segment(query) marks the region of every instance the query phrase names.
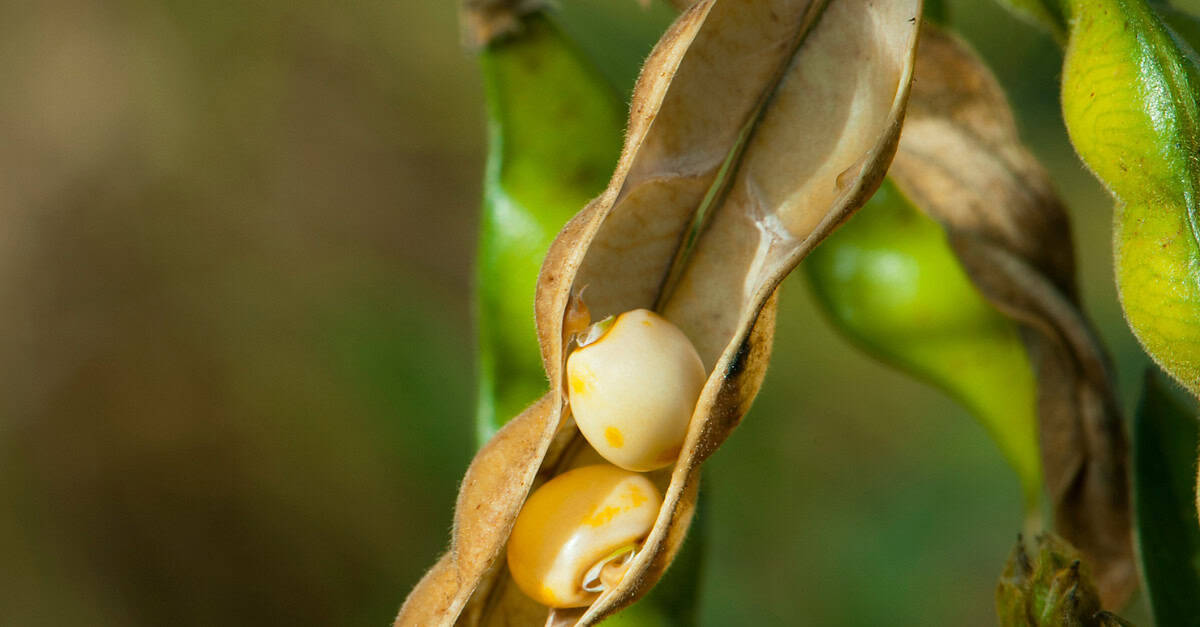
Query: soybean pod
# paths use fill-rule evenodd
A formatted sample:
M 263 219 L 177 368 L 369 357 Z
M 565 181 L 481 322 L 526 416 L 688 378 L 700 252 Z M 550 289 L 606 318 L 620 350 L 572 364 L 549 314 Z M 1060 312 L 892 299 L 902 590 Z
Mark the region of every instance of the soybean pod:
M 1150 356 L 1195 395 L 1200 395 L 1200 223 L 1200 165 L 1195 157 L 1200 150 L 1200 73 L 1194 49 L 1172 34 L 1153 9 L 1142 0 L 1070 1 L 1071 26 L 1064 64 L 1062 94 L 1063 115 L 1071 139 L 1081 158 L 1117 199 L 1114 221 L 1114 252 L 1117 281 L 1122 306 L 1131 328 Z
M 649 57 L 634 92 L 622 155 L 604 192 L 580 211 L 560 232 L 543 263 L 534 302 L 543 361 L 551 385 L 549 393 L 509 423 L 479 451 L 460 486 L 451 547 L 408 596 L 396 624 L 452 624 L 463 617 L 473 624 L 594 625 L 638 600 L 651 589 L 679 553 L 696 509 L 701 465 L 736 428 L 763 381 L 773 333 L 776 288 L 805 255 L 875 191 L 894 152 L 909 88 L 920 13 L 920 0 L 880 3 L 870 0 L 753 2 L 701 1 L 678 18 Z M 546 609 L 516 592 L 518 575 L 499 565 L 524 505 L 568 469 L 583 439 L 572 420 L 566 362 L 573 351 L 581 297 L 596 320 L 650 307 L 680 330 L 694 347 L 706 375 L 676 461 L 646 476 L 663 496 L 652 526 L 626 566 L 584 607 Z M 859 81 L 844 81 L 846 67 L 858 68 Z M 855 124 L 845 125 L 844 111 L 855 111 Z M 812 144 L 798 152 L 794 139 L 804 138 Z
M 1042 476 L 1037 443 L 1036 386 L 1032 366 L 1015 323 L 1001 315 L 976 289 L 951 249 L 944 228 L 916 208 L 889 179 L 854 218 L 816 249 L 803 265 L 817 301 L 834 326 L 868 354 L 935 385 L 963 403 L 985 427 L 1019 477 L 1027 516 L 1037 517 L 1042 491 Z

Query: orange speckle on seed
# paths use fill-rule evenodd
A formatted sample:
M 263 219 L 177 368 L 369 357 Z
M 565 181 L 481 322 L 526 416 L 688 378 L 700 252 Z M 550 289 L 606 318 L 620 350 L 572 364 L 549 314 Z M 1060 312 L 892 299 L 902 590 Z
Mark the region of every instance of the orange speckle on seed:
M 554 590 L 549 585 L 543 585 L 540 592 L 542 597 L 538 599 L 544 603 L 552 605 L 557 603 L 558 597 Z
M 648 497 L 636 486 L 630 485 L 627 496 L 631 504 L 631 509 L 636 508 L 647 501 Z
M 590 512 L 582 522 L 584 525 L 592 527 L 600 527 L 611 522 L 614 517 L 621 513 L 621 508 L 616 506 L 607 506 L 597 511 Z
M 608 444 L 614 448 L 621 448 L 623 445 L 623 435 L 620 430 L 615 427 L 610 426 L 605 429 L 604 435 Z
M 570 376 L 568 381 L 572 393 L 576 395 L 586 395 L 592 392 L 595 386 L 595 375 L 591 371 L 584 368 L 579 368 Z

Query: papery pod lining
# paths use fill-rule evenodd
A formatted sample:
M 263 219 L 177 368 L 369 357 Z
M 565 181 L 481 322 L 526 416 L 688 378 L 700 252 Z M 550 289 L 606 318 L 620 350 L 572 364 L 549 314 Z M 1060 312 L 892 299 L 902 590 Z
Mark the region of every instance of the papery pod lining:
M 725 161 L 772 91 L 762 86 L 776 83 L 806 32 L 821 13 L 821 2 L 786 0 L 735 3 L 702 1 L 683 13 L 650 56 L 635 89 L 625 149 L 609 187 L 562 235 L 561 256 L 548 255 L 537 302 L 544 360 L 551 382 L 561 381 L 560 365 L 565 357 L 561 340 L 561 314 L 572 291 L 586 287 L 586 300 L 595 320 L 637 307 L 654 308 L 677 251 Z M 569 275 L 572 285 L 563 286 L 557 279 Z M 604 243 L 594 249 L 588 247 L 594 238 Z M 686 55 L 692 48 L 706 53 Z
M 1112 608 L 1125 602 L 1136 583 L 1132 551 L 1126 440 L 1104 353 L 1077 301 L 1069 223 L 1045 172 L 1022 144 L 1002 90 L 983 64 L 963 44 L 930 28 L 924 35 L 909 116 L 891 174 L 913 201 L 946 226 L 952 247 L 980 290 L 997 308 L 1025 326 L 1025 342 L 1038 371 L 1041 452 L 1046 480 L 1055 513 L 1056 529 L 1092 562 L 1103 601 Z
M 921 7 L 918 2 L 860 3 L 843 1 L 830 3 L 765 110 L 736 165 L 737 171 L 700 238 L 663 312 L 692 337 L 707 366 L 731 345 L 727 339 L 746 327 L 782 276 L 875 192 L 893 155 L 906 102 Z M 711 293 L 742 295 L 743 307 L 710 307 Z M 857 68 L 847 77 L 846 67 Z

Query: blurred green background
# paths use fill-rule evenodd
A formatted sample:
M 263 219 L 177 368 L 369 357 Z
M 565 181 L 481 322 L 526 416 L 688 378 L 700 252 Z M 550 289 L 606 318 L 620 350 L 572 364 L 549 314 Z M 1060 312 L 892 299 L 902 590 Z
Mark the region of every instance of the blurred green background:
M 0 11 L 0 374 L 0 625 L 384 625 L 448 540 L 456 484 L 473 453 L 471 275 L 484 148 L 481 88 L 474 59 L 461 45 L 454 1 L 382 1 L 8 0 Z M 761 396 L 739 431 L 711 460 L 704 489 L 711 520 L 700 600 L 704 625 L 992 625 L 992 586 L 1022 521 L 1018 483 L 978 424 L 940 394 L 863 358 L 833 333 L 811 304 L 804 281 L 793 277 L 784 288 L 774 363 Z M 954 23 L 989 60 L 1014 100 L 1024 135 L 1050 168 L 1072 211 L 1086 303 L 1116 359 L 1127 407 L 1145 360 L 1120 318 L 1109 267 L 1110 200 L 1073 157 L 1057 114 L 1058 49 L 1048 37 L 980 0 L 950 1 Z M 582 19 L 574 27 L 600 41 L 619 33 L 621 24 Z M 595 14 L 617 0 L 562 0 Z

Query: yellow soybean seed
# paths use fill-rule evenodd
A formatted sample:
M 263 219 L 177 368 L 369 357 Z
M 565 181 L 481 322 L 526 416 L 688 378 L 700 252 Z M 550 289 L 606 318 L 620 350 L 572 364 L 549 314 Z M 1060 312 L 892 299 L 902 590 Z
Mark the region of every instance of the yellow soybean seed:
M 693 411 L 706 377 L 702 360 L 687 336 L 671 322 L 648 310 L 637 309 L 619 315 L 597 338 L 572 352 L 567 361 L 568 395 L 572 413 L 582 434 L 605 459 L 627 470 L 648 471 L 667 466 L 675 461 L 682 446 Z
M 652 528 L 663 500 L 657 489 L 645 476 L 603 464 L 578 468 L 559 475 L 542 486 L 529 497 L 517 518 L 507 548 L 508 567 L 514 580 L 524 593 L 541 604 L 558 608 L 587 606 L 605 589 L 618 583 L 635 551 Z

